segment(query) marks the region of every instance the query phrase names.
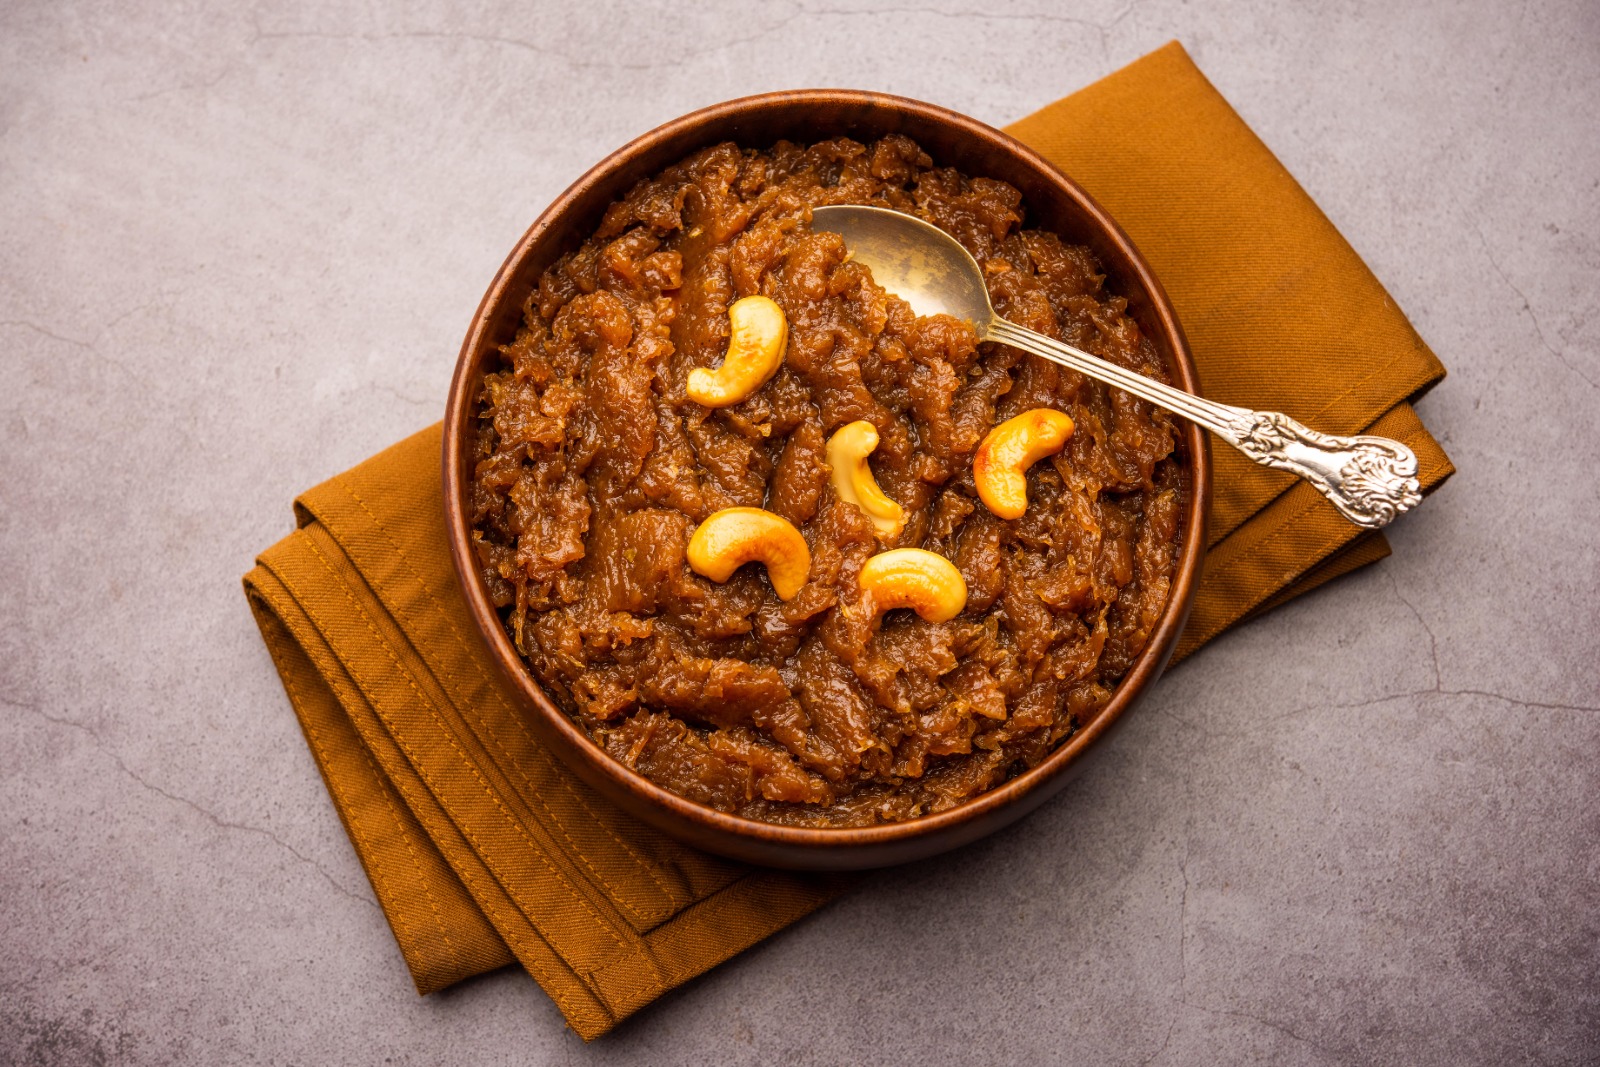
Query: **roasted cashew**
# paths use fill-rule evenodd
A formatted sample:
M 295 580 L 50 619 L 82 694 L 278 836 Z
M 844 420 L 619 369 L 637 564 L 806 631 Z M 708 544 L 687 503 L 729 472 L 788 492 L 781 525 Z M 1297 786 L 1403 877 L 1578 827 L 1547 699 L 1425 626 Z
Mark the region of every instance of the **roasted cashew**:
M 1027 506 L 1026 470 L 1037 461 L 1060 452 L 1073 432 L 1073 420 L 1064 413 L 1045 407 L 1027 411 L 993 427 L 979 445 L 973 461 L 973 477 L 979 497 L 992 513 L 1002 519 L 1018 519 L 1024 514 Z
M 779 598 L 786 601 L 798 594 L 809 576 L 811 560 L 807 543 L 795 526 L 780 516 L 763 509 L 748 507 L 731 507 L 715 512 L 699 525 L 689 540 L 686 555 L 693 571 L 719 583 L 726 582 L 741 565 L 757 560 L 766 566 L 769 579 Z
M 883 552 L 869 558 L 860 571 L 858 583 L 868 598 L 874 615 L 897 608 L 910 608 L 927 621 L 936 623 L 947 621 L 960 614 L 966 605 L 967 589 L 965 581 L 957 568 L 943 556 L 917 548 L 900 548 Z
M 719 408 L 735 404 L 760 388 L 777 371 L 785 355 L 788 329 L 783 310 L 772 300 L 764 296 L 749 296 L 734 302 L 728 309 L 730 336 L 728 349 L 721 365 L 717 369 L 696 368 L 690 372 L 687 382 L 687 396 L 708 407 Z
M 873 523 L 880 538 L 891 539 L 899 535 L 906 522 L 902 507 L 884 494 L 877 484 L 866 459 L 875 450 L 879 442 L 879 434 L 870 422 L 859 420 L 838 428 L 826 445 L 826 459 L 831 471 L 832 486 L 841 501 L 856 505 Z

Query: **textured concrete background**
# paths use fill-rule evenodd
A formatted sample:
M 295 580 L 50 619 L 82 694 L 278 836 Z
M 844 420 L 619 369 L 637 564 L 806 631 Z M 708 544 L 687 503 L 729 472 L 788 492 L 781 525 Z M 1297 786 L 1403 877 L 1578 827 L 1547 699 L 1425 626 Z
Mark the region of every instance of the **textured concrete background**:
M 1074 5 L 784 6 L 509 3 L 485 13 L 427 1 L 383 5 L 9 2 L 0 18 L 0 1063 L 889 1063 L 1600 1063 L 1600 684 L 1596 683 L 1600 492 L 1600 9 L 1590 0 L 1451 3 L 1096 0 Z M 291 496 L 437 418 L 464 325 L 500 259 L 547 200 L 603 153 L 658 122 L 708 102 L 769 88 L 841 83 L 909 94 L 1004 123 L 1107 73 L 1176 36 L 1369 261 L 1452 371 L 1420 408 L 1462 473 L 1392 534 L 1396 557 L 1234 633 L 1170 675 L 1068 792 L 1019 827 L 950 858 L 880 874 L 861 890 L 584 1047 L 528 977 L 510 970 L 419 1000 L 317 775 L 237 586 L 254 553 L 289 530 Z M 637 34 L 656 43 L 613 59 L 615 42 Z

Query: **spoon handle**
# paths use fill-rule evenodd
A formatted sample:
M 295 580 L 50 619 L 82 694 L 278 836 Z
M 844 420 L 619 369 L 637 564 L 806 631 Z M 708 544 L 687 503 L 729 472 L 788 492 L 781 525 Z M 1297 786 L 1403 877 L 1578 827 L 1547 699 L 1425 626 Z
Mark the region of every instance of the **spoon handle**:
M 1217 434 L 1256 463 L 1302 476 L 1326 496 L 1342 514 L 1359 526 L 1379 529 L 1420 502 L 1417 459 L 1411 450 L 1395 440 L 1368 435 L 1342 437 L 1320 433 L 1281 413 L 1251 410 L 1207 400 L 1139 374 L 997 317 L 988 326 L 985 339 L 1007 344 L 1072 368 L 1182 416 Z

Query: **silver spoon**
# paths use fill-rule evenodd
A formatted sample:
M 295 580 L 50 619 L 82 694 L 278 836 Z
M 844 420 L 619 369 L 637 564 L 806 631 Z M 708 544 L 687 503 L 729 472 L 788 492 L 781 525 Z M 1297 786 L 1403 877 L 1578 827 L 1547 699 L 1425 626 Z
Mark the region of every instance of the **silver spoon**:
M 1126 369 L 1001 318 L 993 309 L 980 267 L 960 243 L 940 229 L 917 218 L 885 208 L 841 205 L 813 208 L 812 229 L 842 235 L 851 257 L 869 267 L 878 285 L 906 300 L 919 315 L 945 313 L 973 323 L 981 340 L 997 341 L 1059 363 L 1187 418 L 1223 438 L 1255 462 L 1306 478 L 1355 524 L 1378 529 L 1420 502 L 1417 459 L 1410 449 L 1397 441 L 1370 435 L 1342 437 L 1318 433 L 1282 413 L 1249 410 L 1204 399 Z

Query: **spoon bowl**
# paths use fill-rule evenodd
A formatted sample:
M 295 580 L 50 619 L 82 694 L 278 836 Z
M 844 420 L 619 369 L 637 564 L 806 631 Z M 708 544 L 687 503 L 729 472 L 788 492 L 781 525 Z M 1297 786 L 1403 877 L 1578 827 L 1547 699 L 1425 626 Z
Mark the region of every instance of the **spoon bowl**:
M 982 334 L 996 316 L 978 263 L 958 241 L 939 228 L 919 218 L 883 208 L 849 205 L 813 207 L 812 229 L 840 234 L 853 258 L 869 266 L 878 285 L 908 302 L 918 316 L 945 314 L 973 323 Z

